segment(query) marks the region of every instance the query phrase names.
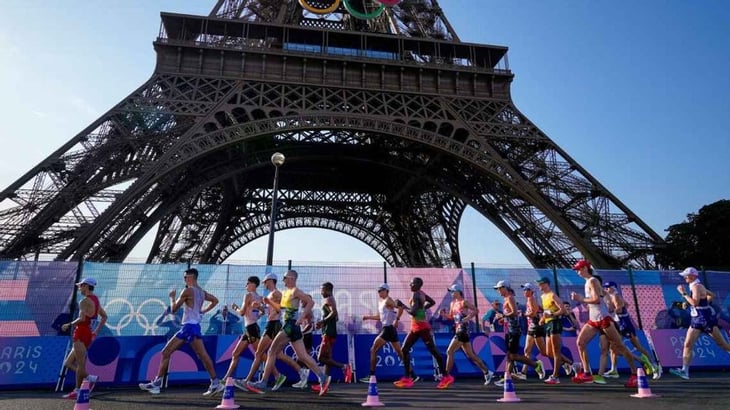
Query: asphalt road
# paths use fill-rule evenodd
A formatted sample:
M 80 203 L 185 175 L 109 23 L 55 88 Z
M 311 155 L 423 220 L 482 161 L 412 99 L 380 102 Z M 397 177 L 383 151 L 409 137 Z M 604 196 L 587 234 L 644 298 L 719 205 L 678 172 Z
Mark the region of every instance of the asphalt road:
M 685 381 L 668 374 L 657 381 L 649 380 L 651 392 L 662 397 L 641 399 L 630 397 L 637 390 L 624 388 L 625 377 L 605 385 L 575 385 L 565 377 L 561 378 L 562 384 L 553 386 L 543 384 L 536 379 L 515 382 L 516 395 L 522 400 L 518 403 L 499 403 L 495 401 L 503 396 L 503 390 L 493 385 L 484 386 L 476 379 L 457 380 L 455 384 L 445 390 L 435 389 L 435 382 L 420 382 L 410 389 L 397 389 L 389 382 L 378 383 L 379 399 L 389 408 L 455 408 L 462 409 L 498 406 L 531 409 L 589 409 L 634 410 L 667 408 L 672 410 L 685 409 L 730 409 L 730 373 L 692 373 L 692 380 Z M 118 388 L 99 386 L 92 394 L 89 407 L 94 410 L 165 409 L 183 409 L 214 408 L 221 403 L 221 396 L 210 398 L 203 397 L 204 385 L 173 386 L 155 396 L 131 387 Z M 327 395 L 320 397 L 310 391 L 304 391 L 285 386 L 279 391 L 259 395 L 235 390 L 235 403 L 246 409 L 327 409 L 360 408 L 367 396 L 368 384 L 354 384 L 333 384 Z M 75 401 L 62 399 L 60 393 L 44 390 L 0 391 L 0 409 L 66 410 L 75 408 Z

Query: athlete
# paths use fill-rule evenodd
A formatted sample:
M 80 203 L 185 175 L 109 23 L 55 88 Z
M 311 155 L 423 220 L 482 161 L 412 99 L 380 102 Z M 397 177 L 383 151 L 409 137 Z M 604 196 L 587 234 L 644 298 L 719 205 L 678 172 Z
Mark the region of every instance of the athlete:
M 218 302 L 216 297 L 202 289 L 197 282 L 199 273 L 194 267 L 185 271 L 184 278 L 186 287 L 176 300 L 176 292 L 174 288 L 169 294 L 171 305 L 171 310 L 174 314 L 182 306 L 184 310 L 181 329 L 167 343 L 162 351 L 162 357 L 156 378 L 148 383 L 140 383 L 138 387 L 153 394 L 159 394 L 162 384 L 162 379 L 167 373 L 171 355 L 185 343 L 188 343 L 199 358 L 208 372 L 211 380 L 208 390 L 202 394 L 206 396 L 213 396 L 224 390 L 225 386 L 217 377 L 214 365 L 203 344 L 200 323 L 204 314 L 214 309 Z M 208 302 L 207 306 L 203 309 L 203 302 Z
M 316 323 L 316 328 L 322 330 L 322 338 L 318 358 L 319 363 L 323 364 L 325 368 L 325 374 L 330 375 L 331 367 L 337 367 L 344 373 L 344 383 L 352 383 L 353 372 L 350 365 L 335 361 L 332 356 L 332 351 L 337 338 L 337 328 L 338 314 L 336 302 L 333 293 L 333 284 L 330 282 L 326 282 L 321 285 L 322 307 L 322 319 Z
M 563 327 L 561 317 L 570 313 L 565 309 L 565 305 L 562 301 L 551 288 L 549 277 L 543 277 L 536 280 L 541 292 L 541 300 L 542 314 L 540 319 L 540 323 L 543 327 L 545 332 L 547 356 L 553 359 L 553 369 L 552 373 L 544 382 L 547 384 L 559 384 L 559 369 L 562 367 L 568 377 L 574 372 L 573 365 L 573 361 L 562 353 L 562 337 Z
M 397 310 L 396 302 L 389 296 L 390 287 L 387 283 L 383 283 L 378 287 L 377 292 L 380 299 L 378 303 L 378 313 L 374 315 L 367 315 L 363 316 L 362 320 L 377 320 L 381 322 L 382 326 L 380 332 L 373 342 L 370 351 L 370 363 L 369 376 L 374 376 L 377 362 L 377 352 L 388 342 L 395 351 L 400 359 L 403 360 L 403 354 L 397 334 L 397 330 L 395 326 L 396 317 L 401 311 Z M 360 382 L 369 383 L 369 377 L 360 379 Z
M 279 303 L 281 302 L 282 294 L 277 288 L 277 276 L 273 273 L 269 273 L 265 275 L 263 283 L 268 293 L 261 301 L 263 305 L 262 307 L 267 313 L 267 322 L 265 327 L 264 334 L 258 344 L 254 360 L 247 375 L 243 380 L 239 379 L 234 380 L 234 385 L 242 390 L 247 390 L 262 395 L 263 391 L 255 387 L 253 383 L 249 383 L 259 369 L 262 363 L 267 361 L 267 354 L 274 338 L 278 334 L 282 327 L 281 322 L 281 311 Z M 280 350 L 275 356 L 297 371 L 301 375 L 301 367 L 290 357 Z M 277 390 L 286 381 L 286 377 L 282 374 L 274 366 L 272 373 L 275 379 L 272 390 Z M 263 379 L 259 381 L 266 385 L 268 380 Z
M 689 377 L 689 367 L 693 357 L 693 349 L 695 344 L 702 333 L 710 335 L 718 346 L 724 350 L 730 353 L 730 344 L 727 343 L 721 333 L 714 310 L 710 305 L 708 299 L 715 298 L 715 294 L 709 290 L 698 279 L 699 273 L 694 267 L 689 267 L 680 273 L 689 287 L 689 293 L 682 284 L 678 285 L 677 290 L 683 298 L 690 306 L 690 326 L 687 330 L 684 344 L 682 361 L 683 365 L 681 369 L 670 369 L 670 373 L 688 381 Z
M 537 300 L 536 293 L 537 285 L 530 283 L 525 283 L 520 286 L 523 290 L 526 300 L 524 316 L 527 321 L 527 335 L 525 340 L 524 355 L 531 358 L 534 347 L 537 346 L 539 353 L 545 357 L 552 357 L 550 353 L 546 350 L 545 337 L 545 331 L 541 322 L 543 310 Z M 523 380 L 527 379 L 527 365 L 523 364 L 521 371 L 515 376 Z
M 614 318 L 619 332 L 624 338 L 629 340 L 632 344 L 642 355 L 638 357 L 632 354 L 635 360 L 641 363 L 648 375 L 653 375 L 653 379 L 656 380 L 660 378 L 662 373 L 661 367 L 658 363 L 654 363 L 650 360 L 648 352 L 640 342 L 637 336 L 636 330 L 627 309 L 627 304 L 625 300 L 617 290 L 617 282 L 609 281 L 603 284 L 604 291 L 606 292 L 614 307 Z M 618 374 L 616 368 L 617 356 L 615 352 L 611 350 L 611 369 L 603 374 L 604 377 L 617 378 Z
M 603 298 L 601 283 L 593 274 L 591 263 L 585 260 L 580 260 L 573 267 L 580 277 L 585 278 L 584 297 L 571 291 L 571 300 L 586 304 L 589 312 L 589 320 L 583 325 L 576 342 L 582 364 L 583 371 L 572 378 L 574 383 L 594 383 L 587 351 L 587 346 L 591 339 L 603 332 L 606 336 L 612 349 L 625 358 L 631 369 L 631 375 L 628 382 L 623 385 L 628 388 L 637 388 L 636 367 L 629 351 L 623 344 L 620 336 L 614 325 L 613 319 L 609 316 L 607 306 Z
M 514 291 L 508 281 L 504 280 L 498 282 L 494 287 L 504 299 L 504 303 L 503 314 L 496 314 L 496 319 L 502 319 L 506 321 L 505 338 L 505 342 L 508 362 L 505 369 L 505 373 L 514 371 L 514 362 L 517 361 L 527 364 L 535 369 L 540 379 L 544 379 L 545 375 L 545 371 L 542 361 L 538 360 L 533 360 L 520 353 L 520 342 L 521 330 L 518 317 L 517 305 L 514 294 Z M 498 381 L 494 383 L 498 386 L 503 386 L 505 382 L 505 377 Z
M 88 349 L 96 336 L 103 328 L 107 320 L 107 315 L 94 292 L 97 283 L 94 278 L 88 277 L 75 284 L 84 297 L 79 303 L 79 316 L 71 322 L 60 326 L 64 332 L 75 326 L 72 336 L 72 348 L 64 362 L 64 366 L 75 372 L 75 389 L 62 397 L 69 399 L 77 399 L 79 390 L 85 378 L 89 381 L 91 392 L 98 379 L 97 375 L 89 375 L 86 369 L 86 362 Z
M 410 281 L 410 287 L 412 295 L 407 306 L 401 300 L 396 300 L 397 306 L 412 316 L 411 323 L 411 328 L 405 338 L 402 350 L 403 354 L 404 376 L 394 383 L 396 387 L 403 388 L 408 388 L 413 387 L 414 383 L 410 353 L 413 346 L 418 339 L 422 340 L 427 349 L 435 360 L 438 367 L 438 372 L 443 375 L 442 379 L 439 385 L 446 387 L 454 381 L 454 377 L 443 371 L 445 370 L 443 358 L 436 348 L 434 339 L 428 319 L 426 317 L 426 310 L 433 306 L 436 302 L 421 289 L 423 285 L 423 279 L 416 277 Z
M 447 289 L 451 294 L 452 298 L 448 315 L 454 322 L 454 335 L 447 349 L 446 373 L 450 374 L 454 364 L 454 356 L 457 350 L 461 349 L 470 361 L 480 368 L 483 373 L 484 381 L 484 385 L 488 385 L 491 381 L 494 375 L 481 358 L 474 352 L 469 335 L 469 322 L 473 319 L 478 317 L 479 312 L 475 305 L 464 298 L 462 285 L 455 284 Z M 444 383 L 444 379 L 436 386 L 439 388 L 447 388 L 450 383 Z
M 229 377 L 233 376 L 237 368 L 241 354 L 250 346 L 256 351 L 261 335 L 260 329 L 258 322 L 263 303 L 263 297 L 257 293 L 257 289 L 260 283 L 259 277 L 252 276 L 247 279 L 246 288 L 247 292 L 240 307 L 235 304 L 231 304 L 231 308 L 236 311 L 244 320 L 245 330 L 244 334 L 240 337 L 234 349 L 229 367 L 226 374 L 223 379 L 225 380 Z
M 284 323 L 282 328 L 274 338 L 270 346 L 262 380 L 257 383 L 246 383 L 261 391 L 265 390 L 265 382 L 274 370 L 277 353 L 282 351 L 287 343 L 291 345 L 300 360 L 304 362 L 310 370 L 316 373 L 320 384 L 319 396 L 323 396 L 328 391 L 331 380 L 331 376 L 326 375 L 323 370 L 319 368 L 313 358 L 305 350 L 302 339 L 301 324 L 305 321 L 304 317 L 310 315 L 314 303 L 311 297 L 296 286 L 298 275 L 295 270 L 288 270 L 283 277 L 286 289 L 282 292 L 281 303 L 277 304 L 271 300 L 266 303 L 278 310 L 283 310 L 284 316 Z M 300 315 L 299 309 L 301 304 L 302 310 Z

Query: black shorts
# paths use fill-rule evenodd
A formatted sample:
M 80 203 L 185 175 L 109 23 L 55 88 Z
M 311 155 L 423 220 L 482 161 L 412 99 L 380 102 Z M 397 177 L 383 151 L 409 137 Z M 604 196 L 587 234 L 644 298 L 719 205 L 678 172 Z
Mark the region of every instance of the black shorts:
M 546 335 L 545 329 L 544 326 L 540 325 L 535 325 L 530 328 L 529 326 L 527 334 L 529 336 L 536 337 L 545 337 Z
M 276 334 L 278 334 L 282 327 L 281 321 L 277 320 L 271 320 L 267 322 L 264 334 L 264 336 L 266 336 L 273 340 L 275 338 Z
M 453 337 L 454 340 L 455 338 L 458 342 L 465 343 L 469 343 L 470 339 L 469 335 L 468 328 L 460 326 L 458 327 L 457 327 Z
M 520 334 L 515 334 L 505 333 L 505 342 L 506 348 L 508 353 L 513 354 L 521 354 L 520 350 Z
M 549 322 L 545 323 L 544 327 L 546 336 L 557 335 L 561 335 L 563 331 L 563 327 L 562 322 L 560 319 L 556 319 Z
M 383 326 L 380 332 L 377 337 L 378 337 L 386 341 L 391 343 L 398 342 L 398 337 L 396 328 L 392 325 L 387 326 Z
M 303 333 L 302 337 L 303 343 L 307 352 L 311 352 L 313 345 L 313 336 L 312 332 L 306 332 L 308 333 Z
M 245 333 L 241 336 L 241 340 L 246 341 L 250 343 L 256 343 L 261 337 L 260 327 L 257 323 L 253 323 L 253 324 L 246 326 Z

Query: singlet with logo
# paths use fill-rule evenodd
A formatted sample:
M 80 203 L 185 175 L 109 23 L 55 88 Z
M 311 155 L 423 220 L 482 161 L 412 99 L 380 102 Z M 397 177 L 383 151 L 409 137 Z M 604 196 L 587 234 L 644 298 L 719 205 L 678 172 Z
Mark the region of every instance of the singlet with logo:
M 464 319 L 467 315 L 468 308 L 466 310 L 464 306 L 465 300 L 463 299 L 461 300 L 453 300 L 450 304 L 450 310 L 454 321 L 454 325 L 456 329 L 462 329 L 467 327 L 468 323 Z
M 245 326 L 248 326 L 258 322 L 260 316 L 260 312 L 259 308 L 249 308 L 244 316 L 244 322 Z M 252 296 L 250 303 L 258 302 L 260 304 L 262 303 L 263 297 L 255 292 L 251 292 L 248 294 Z
M 297 320 L 299 316 L 299 303 L 298 299 L 292 298 L 297 288 L 292 288 L 290 289 L 285 289 L 282 293 L 282 299 L 280 305 L 284 313 L 284 321 Z
M 432 329 L 426 317 L 426 313 L 422 306 L 421 308 L 413 312 L 411 323 L 411 331 L 417 332 L 419 331 Z M 423 292 L 418 291 L 413 294 L 414 299 L 423 295 Z
M 379 309 L 379 314 L 381 322 L 383 326 L 392 326 L 396 318 L 396 309 L 387 306 L 387 298 L 381 300 L 378 307 Z
M 94 312 L 92 316 L 85 316 L 84 320 L 80 321 L 77 326 L 95 327 L 97 322 L 98 312 L 100 304 L 98 297 L 93 294 L 91 294 L 85 297 L 91 300 L 94 306 Z
M 542 307 L 544 311 L 549 311 L 553 314 L 545 317 L 544 322 L 547 323 L 560 319 L 555 314 L 560 310 L 555 304 L 553 298 L 553 292 L 548 292 L 550 293 L 545 293 L 541 295 L 541 301 Z
M 506 324 L 507 322 L 507 327 L 506 332 L 512 335 L 519 335 L 522 333 L 517 314 L 513 314 L 512 316 L 505 316 Z M 507 306 L 507 298 L 505 298 L 504 306 Z
M 205 299 L 205 292 L 202 288 L 198 287 L 191 287 L 193 294 L 193 302 L 192 306 L 184 305 L 182 324 L 198 324 L 202 321 L 202 316 L 201 311 L 202 305 Z
M 609 315 L 607 306 L 605 300 L 599 294 L 599 304 L 587 304 L 589 312 L 589 320 L 595 322 L 599 322 Z M 586 280 L 584 287 L 584 293 L 586 298 L 593 299 L 594 297 L 593 293 L 593 289 L 590 285 L 591 280 Z

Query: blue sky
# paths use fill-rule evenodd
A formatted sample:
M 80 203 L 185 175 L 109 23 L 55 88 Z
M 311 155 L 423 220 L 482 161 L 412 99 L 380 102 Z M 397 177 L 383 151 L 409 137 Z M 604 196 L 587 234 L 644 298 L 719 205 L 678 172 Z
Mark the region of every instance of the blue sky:
M 462 41 L 509 46 L 509 65 L 515 75 L 512 92 L 517 108 L 663 237 L 668 226 L 680 222 L 706 204 L 730 197 L 730 54 L 730 3 L 717 0 L 644 0 L 640 1 L 536 0 L 498 1 L 486 0 L 440 0 L 441 5 Z M 108 0 L 103 2 L 19 0 L 4 1 L 0 21 L 0 140 L 5 154 L 0 162 L 0 185 L 3 189 L 141 85 L 153 73 L 155 58 L 152 43 L 159 31 L 159 11 L 207 15 L 215 0 Z M 342 234 L 310 229 L 277 232 L 274 260 L 353 262 L 380 261 L 379 255 L 359 242 Z M 485 219 L 469 209 L 459 230 L 463 264 L 527 265 L 525 258 Z M 261 238 L 235 253 L 231 260 L 260 261 L 265 258 L 266 238 Z M 143 257 L 147 250 L 138 248 L 132 256 Z

